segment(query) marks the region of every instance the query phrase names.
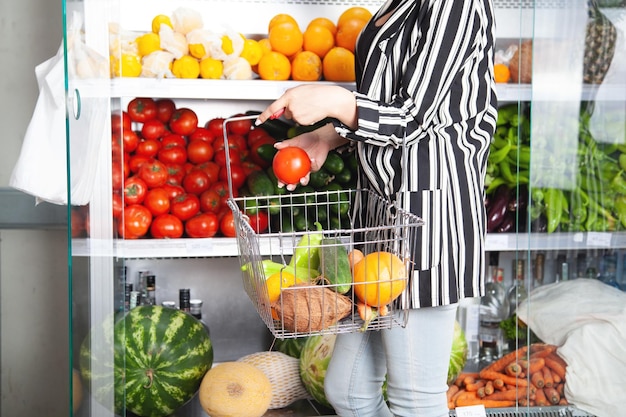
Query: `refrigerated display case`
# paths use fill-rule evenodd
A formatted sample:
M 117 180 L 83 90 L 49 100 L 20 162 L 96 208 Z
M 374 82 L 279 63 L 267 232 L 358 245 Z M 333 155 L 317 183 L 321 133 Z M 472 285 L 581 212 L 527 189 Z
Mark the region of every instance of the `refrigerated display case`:
M 120 76 L 118 64 L 133 49 L 136 36 L 151 31 L 153 17 L 172 14 L 180 7 L 196 11 L 202 18 L 203 27 L 222 33 L 239 33 L 259 39 L 267 33 L 267 24 L 277 13 L 287 13 L 303 24 L 320 15 L 334 20 L 349 6 L 363 6 L 373 11 L 383 3 L 378 0 L 344 1 L 278 1 L 244 0 L 216 1 L 79 1 L 63 0 L 66 62 L 68 183 L 80 178 L 91 178 L 91 198 L 77 200 L 70 194 L 73 236 L 69 250 L 71 367 L 82 372 L 84 396 L 76 415 L 114 415 L 116 410 L 115 375 L 111 366 L 117 354 L 110 342 L 114 330 L 101 324 L 118 320 L 124 313 L 125 282 L 139 286 L 144 272 L 156 275 L 156 304 L 178 300 L 178 289 L 191 288 L 191 298 L 203 299 L 202 315 L 209 327 L 215 363 L 231 361 L 250 353 L 269 349 L 274 340 L 242 288 L 237 241 L 232 237 L 153 239 L 124 239 L 119 236 L 117 222 L 112 215 L 117 205 L 114 194 L 123 195 L 123 188 L 116 180 L 116 162 L 123 161 L 123 152 L 115 148 L 122 138 L 111 131 L 134 98 L 172 99 L 177 108 L 191 108 L 196 112 L 200 126 L 210 120 L 262 109 L 297 81 L 158 78 Z M 626 50 L 623 34 L 626 30 L 626 6 L 599 4 L 600 15 L 590 16 L 588 2 L 582 0 L 541 2 L 496 0 L 498 47 L 497 61 L 509 65 L 516 50 L 522 52 L 519 66 L 529 79 L 513 79 L 497 84 L 501 118 L 491 152 L 503 157 L 490 163 L 486 192 L 487 204 L 493 204 L 498 186 L 508 186 L 507 203 L 518 202 L 517 210 L 506 210 L 507 226 L 503 220 L 487 234 L 487 251 L 497 253 L 505 287 L 513 285 L 513 264 L 520 260 L 525 267 L 525 291 L 531 294 L 535 287 L 584 276 L 626 290 L 626 233 L 625 181 L 626 123 Z M 488 409 L 497 415 L 592 415 L 574 406 L 531 407 L 518 405 L 512 409 Z M 174 414 L 199 416 L 206 415 L 195 398 Z M 478 322 L 462 319 L 470 345 L 478 341 Z M 531 280 L 538 255 L 545 259 L 541 280 Z M 503 352 L 517 348 L 530 333 L 508 340 Z M 467 370 L 482 366 L 478 358 L 469 358 Z M 103 347 L 94 356 L 85 351 L 86 345 Z M 124 405 L 117 404 L 118 413 L 132 415 Z M 318 411 L 305 405 L 303 415 L 313 415 Z M 477 310 L 473 304 L 461 306 L 464 313 Z M 90 385 L 109 388 L 96 393 Z M 117 400 L 129 392 L 119 391 Z M 469 349 L 478 356 L 478 346 Z

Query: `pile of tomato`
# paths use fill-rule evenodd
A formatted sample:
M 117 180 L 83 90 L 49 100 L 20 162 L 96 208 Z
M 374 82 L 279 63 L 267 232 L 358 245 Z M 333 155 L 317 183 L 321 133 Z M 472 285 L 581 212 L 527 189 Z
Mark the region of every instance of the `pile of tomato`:
M 232 186 L 232 197 L 236 197 L 250 172 L 268 167 L 272 163 L 258 155 L 259 147 L 266 144 L 273 145 L 277 140 L 262 128 L 254 128 L 252 119 L 229 121 L 226 125 L 227 137 L 224 141 L 224 118 L 214 118 L 203 124 L 199 122 L 196 112 L 186 107 L 178 108 L 173 100 L 138 97 L 131 100 L 124 111 L 115 112 L 111 115 L 112 137 L 112 190 L 113 216 L 119 236 L 126 239 L 151 238 L 204 238 L 216 236 L 232 237 L 236 235 L 232 210 L 225 204 L 231 193 L 228 182 L 229 172 Z M 259 233 L 267 229 L 267 219 L 250 219 Z M 230 171 L 226 166 L 226 151 L 229 155 Z

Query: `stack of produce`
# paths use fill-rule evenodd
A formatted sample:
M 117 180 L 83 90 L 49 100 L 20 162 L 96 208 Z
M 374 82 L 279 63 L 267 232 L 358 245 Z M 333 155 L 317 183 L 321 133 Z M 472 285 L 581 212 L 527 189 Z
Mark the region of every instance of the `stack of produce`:
M 449 408 L 474 405 L 484 405 L 486 408 L 567 405 L 567 400 L 564 395 L 566 363 L 556 352 L 556 346 L 547 344 L 535 343 L 518 349 L 505 355 L 482 369 L 477 373 L 461 373 L 449 387 L 447 395 Z

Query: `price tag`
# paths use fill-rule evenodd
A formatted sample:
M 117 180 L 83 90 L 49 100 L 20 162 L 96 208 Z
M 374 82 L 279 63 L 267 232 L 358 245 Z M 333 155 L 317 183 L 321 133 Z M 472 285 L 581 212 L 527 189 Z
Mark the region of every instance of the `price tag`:
M 587 232 L 587 245 L 597 247 L 603 247 L 610 248 L 611 244 L 612 233 L 594 232 Z
M 482 405 L 478 405 L 459 407 L 455 407 L 456 417 L 486 417 L 486 413 L 484 405 L 480 404 Z

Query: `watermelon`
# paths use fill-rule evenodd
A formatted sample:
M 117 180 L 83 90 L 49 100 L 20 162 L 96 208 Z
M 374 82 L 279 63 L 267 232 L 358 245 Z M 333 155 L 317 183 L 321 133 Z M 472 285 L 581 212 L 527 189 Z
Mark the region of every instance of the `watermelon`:
M 141 417 L 161 417 L 169 415 L 186 403 L 195 395 L 206 372 L 211 368 L 213 360 L 213 349 L 210 339 L 200 321 L 188 314 L 178 310 L 156 306 L 141 306 L 130 310 L 120 321 L 111 316 L 100 325 L 93 328 L 81 345 L 79 362 L 82 376 L 95 399 L 106 406 L 111 404 L 116 414 L 121 415 L 127 410 Z
M 309 336 L 303 346 L 300 355 L 300 375 L 304 386 L 307 391 L 317 402 L 330 408 L 332 407 L 326 398 L 324 390 L 324 381 L 327 369 L 333 352 L 336 339 L 336 335 L 332 334 L 319 335 Z
M 453 382 L 461 372 L 466 365 L 468 352 L 468 346 L 466 338 L 460 323 L 457 321 L 455 324 L 453 340 L 448 372 L 448 382 L 449 384 Z
M 274 343 L 274 349 L 285 354 L 298 359 L 300 358 L 301 351 L 307 340 L 307 337 L 297 337 L 299 338 L 276 339 Z

